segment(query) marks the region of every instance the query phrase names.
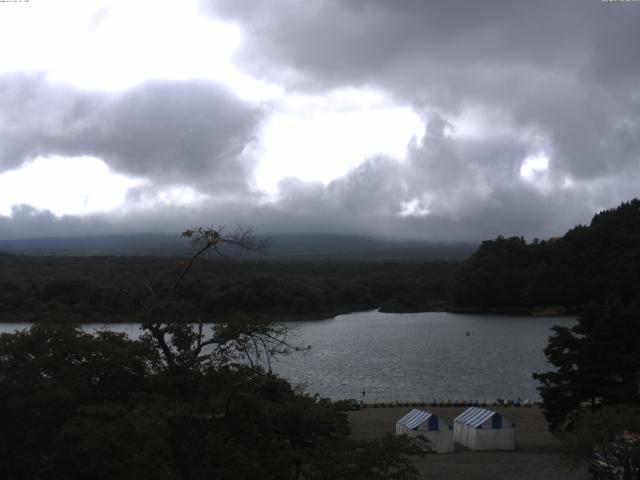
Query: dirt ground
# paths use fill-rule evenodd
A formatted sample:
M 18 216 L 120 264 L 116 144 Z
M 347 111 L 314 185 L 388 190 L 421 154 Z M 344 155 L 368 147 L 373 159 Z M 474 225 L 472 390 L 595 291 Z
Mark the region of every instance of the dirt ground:
M 559 443 L 547 432 L 547 425 L 541 412 L 537 407 L 525 408 L 490 407 L 516 424 L 517 450 L 508 452 L 498 451 L 476 452 L 456 444 L 456 453 L 442 454 L 432 454 L 416 459 L 416 464 L 423 478 L 433 480 L 539 480 L 587 480 L 592 478 L 585 467 L 575 470 L 568 469 L 559 451 Z M 353 436 L 359 438 L 374 438 L 383 434 L 395 432 L 395 422 L 409 411 L 412 407 L 395 407 L 391 408 L 368 408 L 348 413 Z M 431 412 L 452 424 L 455 417 L 466 409 L 455 407 L 422 407 L 423 410 Z

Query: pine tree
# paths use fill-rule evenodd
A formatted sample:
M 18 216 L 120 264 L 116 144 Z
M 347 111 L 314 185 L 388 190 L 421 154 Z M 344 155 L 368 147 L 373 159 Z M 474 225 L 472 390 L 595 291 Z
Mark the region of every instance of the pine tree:
M 640 405 L 639 383 L 640 377 L 640 310 L 637 305 L 624 305 L 616 303 L 592 309 L 581 316 L 574 327 L 554 327 L 555 334 L 551 337 L 545 353 L 550 363 L 556 367 L 555 371 L 534 374 L 534 378 L 543 384 L 538 388 L 542 396 L 544 412 L 552 430 L 560 426 L 570 426 L 573 416 L 586 406 L 595 409 L 602 405 Z

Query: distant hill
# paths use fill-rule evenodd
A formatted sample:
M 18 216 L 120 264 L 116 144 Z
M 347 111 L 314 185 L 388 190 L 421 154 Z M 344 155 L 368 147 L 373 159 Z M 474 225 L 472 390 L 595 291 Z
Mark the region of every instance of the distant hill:
M 310 235 L 274 235 L 269 237 L 269 247 L 262 259 L 293 260 L 333 259 L 340 260 L 384 260 L 388 259 L 423 260 L 460 260 L 466 258 L 477 248 L 477 244 L 459 242 L 455 243 L 419 241 L 391 241 L 353 235 Z M 155 234 L 139 234 L 137 235 L 116 235 L 8 240 L 0 240 L 0 251 L 15 253 L 53 255 L 103 255 L 107 254 L 167 256 L 180 255 L 189 250 L 189 242 L 179 236 Z
M 528 244 L 522 237 L 502 238 L 483 242 L 477 251 L 462 264 L 455 283 L 454 298 L 456 306 L 460 308 L 503 309 L 529 309 L 537 307 L 558 307 L 562 310 L 575 311 L 591 303 L 597 303 L 607 300 L 618 300 L 626 303 L 640 298 L 640 200 L 634 199 L 615 208 L 597 213 L 588 226 L 578 226 L 570 230 L 562 237 Z
M 20 253 L 32 255 L 97 255 L 110 254 L 133 255 L 156 255 L 161 256 L 174 255 L 186 250 L 189 246 L 188 240 L 177 236 L 154 234 L 138 234 L 136 235 L 105 235 L 99 236 L 65 237 L 35 238 L 11 240 L 0 240 L 0 250 L 12 253 Z
M 309 259 L 315 257 L 324 259 L 329 258 L 348 260 L 385 260 L 389 259 L 444 260 L 461 260 L 471 255 L 478 245 L 474 243 L 452 242 L 404 241 L 381 240 L 368 237 L 349 235 L 326 235 L 275 235 L 270 237 L 268 255 L 278 258 L 297 259 L 295 258 Z

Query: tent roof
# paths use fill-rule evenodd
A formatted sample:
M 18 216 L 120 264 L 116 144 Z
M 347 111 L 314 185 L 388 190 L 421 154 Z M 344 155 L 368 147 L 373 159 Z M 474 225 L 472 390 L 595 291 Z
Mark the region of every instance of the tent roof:
M 481 408 L 475 407 L 470 407 L 454 419 L 454 422 L 462 424 L 471 426 L 476 428 L 483 424 L 486 420 L 497 414 L 497 412 Z
M 432 415 L 431 413 L 427 412 L 417 409 L 413 409 L 407 414 L 396 422 L 404 425 L 411 429 L 413 429 L 420 425 L 424 422 L 428 420 Z

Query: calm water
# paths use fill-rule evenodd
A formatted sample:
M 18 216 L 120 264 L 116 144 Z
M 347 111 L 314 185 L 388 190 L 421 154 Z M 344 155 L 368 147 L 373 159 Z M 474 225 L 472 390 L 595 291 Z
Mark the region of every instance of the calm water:
M 312 350 L 292 354 L 274 363 L 274 369 L 295 384 L 306 384 L 307 391 L 335 398 L 360 398 L 364 388 L 367 401 L 416 400 L 521 398 L 538 399 L 536 384 L 530 374 L 550 369 L 541 350 L 546 346 L 552 325 L 572 325 L 576 320 L 569 318 L 541 318 L 477 315 L 461 315 L 435 312 L 411 314 L 386 314 L 373 311 L 349 314 L 326 320 L 289 323 L 294 341 L 301 345 L 312 345 Z M 138 324 L 112 324 L 107 327 L 136 337 L 139 332 Z M 0 324 L 0 332 L 24 328 L 28 324 Z M 104 325 L 91 324 L 84 327 L 89 330 L 104 329 Z

